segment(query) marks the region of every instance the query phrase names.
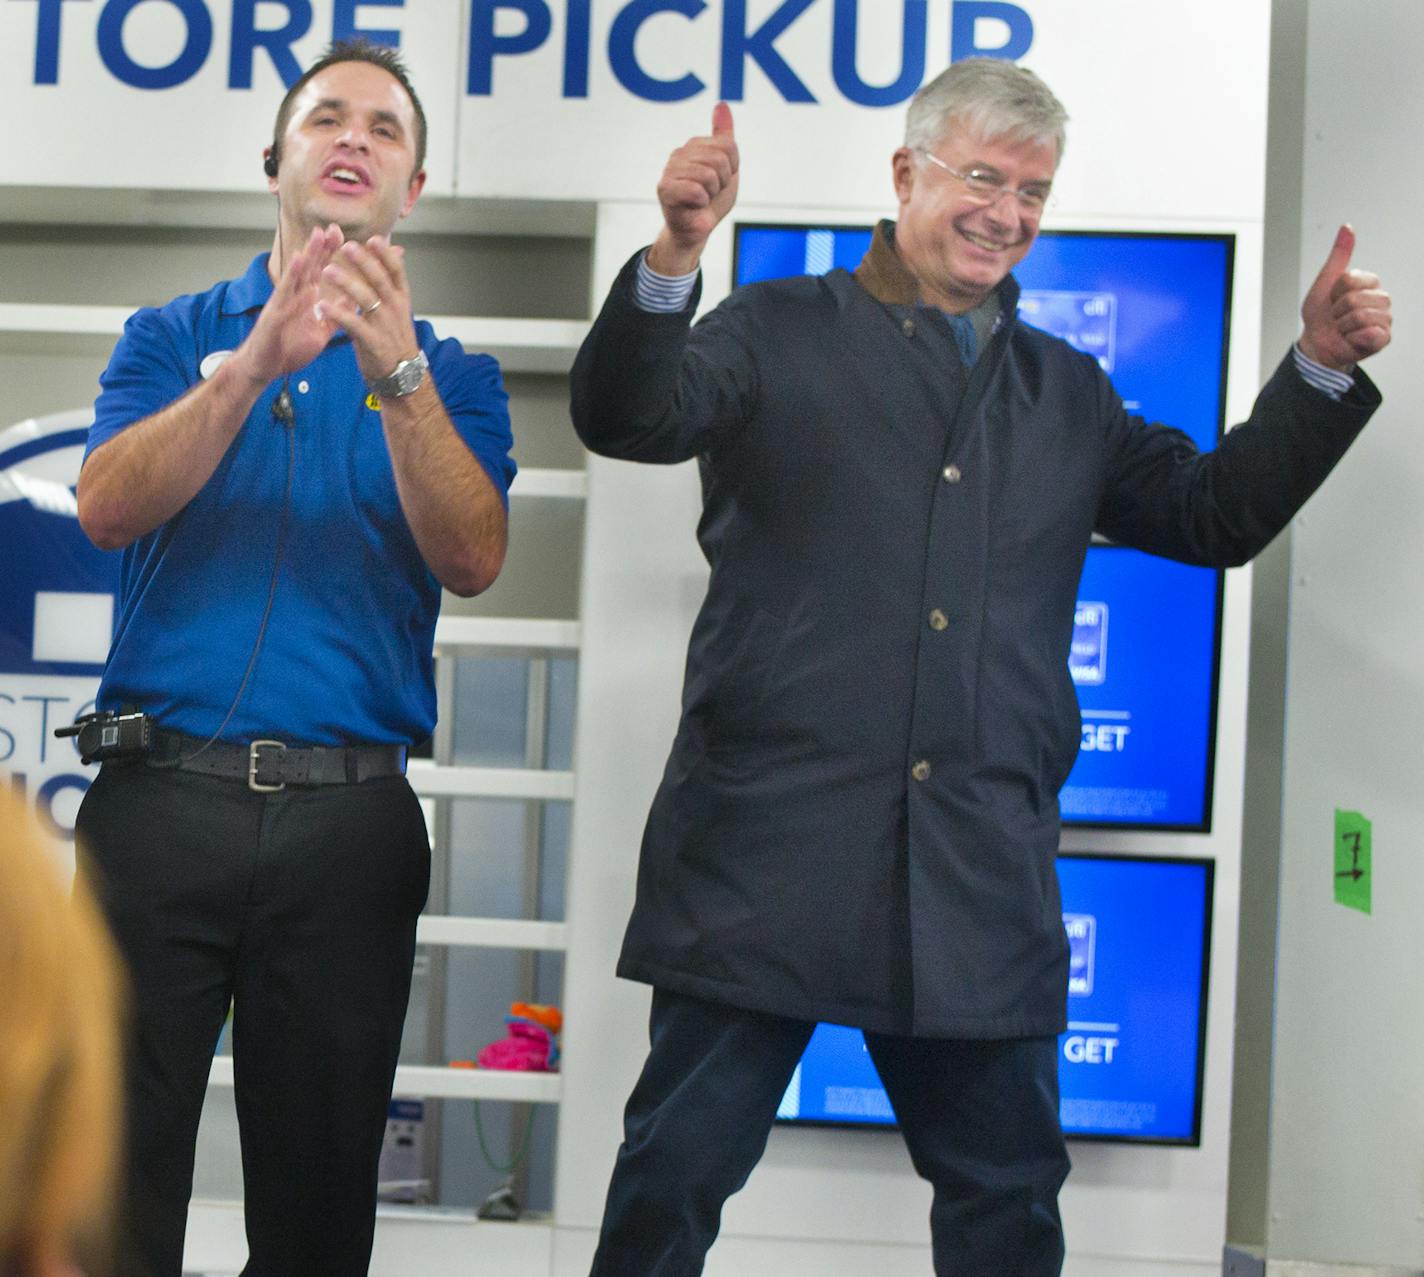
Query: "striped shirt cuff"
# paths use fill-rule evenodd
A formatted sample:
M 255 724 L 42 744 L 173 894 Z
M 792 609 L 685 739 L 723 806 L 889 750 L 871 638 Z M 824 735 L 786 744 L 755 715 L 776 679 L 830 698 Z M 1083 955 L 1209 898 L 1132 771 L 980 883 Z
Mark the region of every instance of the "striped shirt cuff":
M 654 271 L 648 266 L 645 253 L 639 259 L 633 291 L 634 302 L 642 310 L 654 313 L 678 313 L 685 309 L 694 289 L 698 275 L 697 269 L 683 276 L 665 276 Z
M 1329 368 L 1306 356 L 1297 343 L 1292 349 L 1295 366 L 1302 378 L 1310 385 L 1328 395 L 1332 399 L 1338 401 L 1354 386 L 1354 378 L 1352 374 Z

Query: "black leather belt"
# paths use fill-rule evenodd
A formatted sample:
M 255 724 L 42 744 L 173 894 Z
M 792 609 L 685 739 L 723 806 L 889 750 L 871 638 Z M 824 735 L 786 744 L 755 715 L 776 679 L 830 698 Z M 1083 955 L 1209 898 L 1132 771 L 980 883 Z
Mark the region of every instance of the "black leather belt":
M 277 740 L 257 740 L 245 745 L 219 741 L 205 745 L 202 739 L 170 732 L 154 731 L 154 751 L 145 757 L 148 764 L 243 781 L 255 792 L 277 792 L 288 786 L 310 786 L 359 783 L 372 779 L 405 773 L 407 750 L 404 745 L 364 745 L 343 747 L 289 746 Z

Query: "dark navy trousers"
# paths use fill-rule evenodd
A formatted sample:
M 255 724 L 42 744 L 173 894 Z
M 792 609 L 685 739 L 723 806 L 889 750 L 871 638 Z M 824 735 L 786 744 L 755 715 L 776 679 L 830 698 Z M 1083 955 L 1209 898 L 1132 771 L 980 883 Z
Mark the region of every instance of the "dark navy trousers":
M 650 1019 L 651 1052 L 625 1110 L 624 1140 L 617 1157 L 591 1277 L 696 1277 L 716 1236 L 724 1201 L 743 1186 L 764 1150 L 777 1108 L 815 1024 L 736 1009 L 655 988 Z M 1070 1167 L 1058 1117 L 1057 1039 L 1053 1037 L 983 1041 L 913 1038 L 866 1033 L 867 1045 L 897 1116 L 916 1171 L 934 1187 L 930 1218 L 935 1273 L 940 1277 L 1058 1277 L 1065 1252 L 1056 1197 Z
M 379 1159 L 409 993 L 416 923 L 429 883 L 429 844 L 420 804 L 403 776 L 258 794 L 239 781 L 109 762 L 92 784 L 77 817 L 77 844 L 131 977 L 132 1001 L 126 1083 L 128 1131 L 117 1268 L 122 1277 L 179 1277 L 196 1134 L 214 1049 L 231 1000 L 237 1113 L 240 1127 L 249 1260 L 244 1277 L 364 1277 L 372 1245 Z

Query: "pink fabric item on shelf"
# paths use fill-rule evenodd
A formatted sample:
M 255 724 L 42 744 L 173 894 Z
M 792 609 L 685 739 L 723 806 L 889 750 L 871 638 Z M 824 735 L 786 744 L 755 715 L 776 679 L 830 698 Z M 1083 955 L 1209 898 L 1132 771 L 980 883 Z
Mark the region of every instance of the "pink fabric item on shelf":
M 508 1024 L 508 1036 L 485 1046 L 476 1057 L 477 1066 L 483 1068 L 528 1071 L 550 1071 L 554 1049 L 553 1037 L 542 1026 L 511 1018 Z

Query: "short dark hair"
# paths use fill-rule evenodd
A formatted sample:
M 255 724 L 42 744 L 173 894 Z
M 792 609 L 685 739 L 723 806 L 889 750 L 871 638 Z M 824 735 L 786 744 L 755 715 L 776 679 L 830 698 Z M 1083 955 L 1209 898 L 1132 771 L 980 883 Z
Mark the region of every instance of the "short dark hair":
M 285 94 L 277 112 L 270 158 L 274 168 L 280 159 L 281 142 L 288 124 L 295 98 L 313 77 L 332 66 L 347 62 L 363 62 L 376 66 L 390 74 L 406 92 L 413 107 L 416 125 L 415 150 L 415 168 L 418 172 L 423 166 L 426 153 L 427 126 L 423 108 L 410 80 L 408 72 L 399 54 L 394 48 L 372 42 L 364 38 L 334 41 L 324 54 L 304 72 Z

